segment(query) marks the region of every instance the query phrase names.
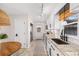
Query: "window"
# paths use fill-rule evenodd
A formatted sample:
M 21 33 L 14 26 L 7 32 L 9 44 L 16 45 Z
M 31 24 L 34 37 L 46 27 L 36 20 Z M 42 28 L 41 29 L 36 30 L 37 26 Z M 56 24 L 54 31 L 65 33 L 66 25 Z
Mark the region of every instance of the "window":
M 72 35 L 76 35 L 77 37 L 77 23 L 69 25 L 66 25 L 64 29 L 66 35 L 67 34 Z
M 37 32 L 41 32 L 41 28 L 39 26 L 37 29 Z

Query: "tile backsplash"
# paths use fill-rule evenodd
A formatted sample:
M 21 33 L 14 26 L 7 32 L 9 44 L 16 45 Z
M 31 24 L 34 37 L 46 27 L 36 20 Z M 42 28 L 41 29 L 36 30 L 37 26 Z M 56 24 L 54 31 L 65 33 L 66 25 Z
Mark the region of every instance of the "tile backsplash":
M 77 44 L 78 46 L 79 44 L 79 39 L 76 37 L 77 38 L 73 37 L 68 37 L 68 42 Z

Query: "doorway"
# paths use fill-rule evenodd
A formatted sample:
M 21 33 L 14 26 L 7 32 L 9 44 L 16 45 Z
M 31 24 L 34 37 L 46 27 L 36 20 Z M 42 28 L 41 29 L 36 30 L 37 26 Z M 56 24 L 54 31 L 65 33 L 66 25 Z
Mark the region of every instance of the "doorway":
M 30 23 L 30 28 L 31 26 L 30 33 L 30 42 L 32 42 L 33 38 L 33 25 L 34 24 Z

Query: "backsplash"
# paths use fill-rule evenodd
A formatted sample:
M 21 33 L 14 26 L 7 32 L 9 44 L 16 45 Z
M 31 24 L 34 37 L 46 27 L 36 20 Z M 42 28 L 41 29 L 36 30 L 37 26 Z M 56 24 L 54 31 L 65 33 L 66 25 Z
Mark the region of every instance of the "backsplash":
M 68 37 L 68 42 L 70 43 L 74 43 L 78 45 L 79 45 L 79 39 L 76 37 L 70 36 L 72 37 Z

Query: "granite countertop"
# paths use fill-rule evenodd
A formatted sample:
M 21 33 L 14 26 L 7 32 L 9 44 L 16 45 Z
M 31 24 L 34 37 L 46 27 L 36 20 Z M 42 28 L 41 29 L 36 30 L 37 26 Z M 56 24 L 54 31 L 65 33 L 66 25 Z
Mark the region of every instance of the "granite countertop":
M 58 50 L 65 55 L 70 56 L 68 55 L 72 56 L 70 55 L 74 56 L 74 55 L 78 56 L 79 54 L 79 46 L 75 44 L 73 44 L 61 45 L 56 44 L 53 40 L 51 43 L 55 45 Z
M 78 53 L 79 55 L 79 45 L 73 44 L 75 43 L 64 44 L 60 45 L 55 43 L 55 42 L 50 39 L 52 38 L 53 37 L 49 36 L 48 37 L 50 40 L 52 44 L 54 44 L 60 51 L 64 53 L 69 52 L 70 54 L 70 52 L 74 53 Z
M 46 35 L 50 40 L 50 38 L 54 38 L 56 36 L 53 34 L 46 34 Z
M 64 52 L 79 52 L 79 46 L 77 46 L 73 44 L 72 45 L 70 44 L 68 45 L 58 45 L 57 47 Z

